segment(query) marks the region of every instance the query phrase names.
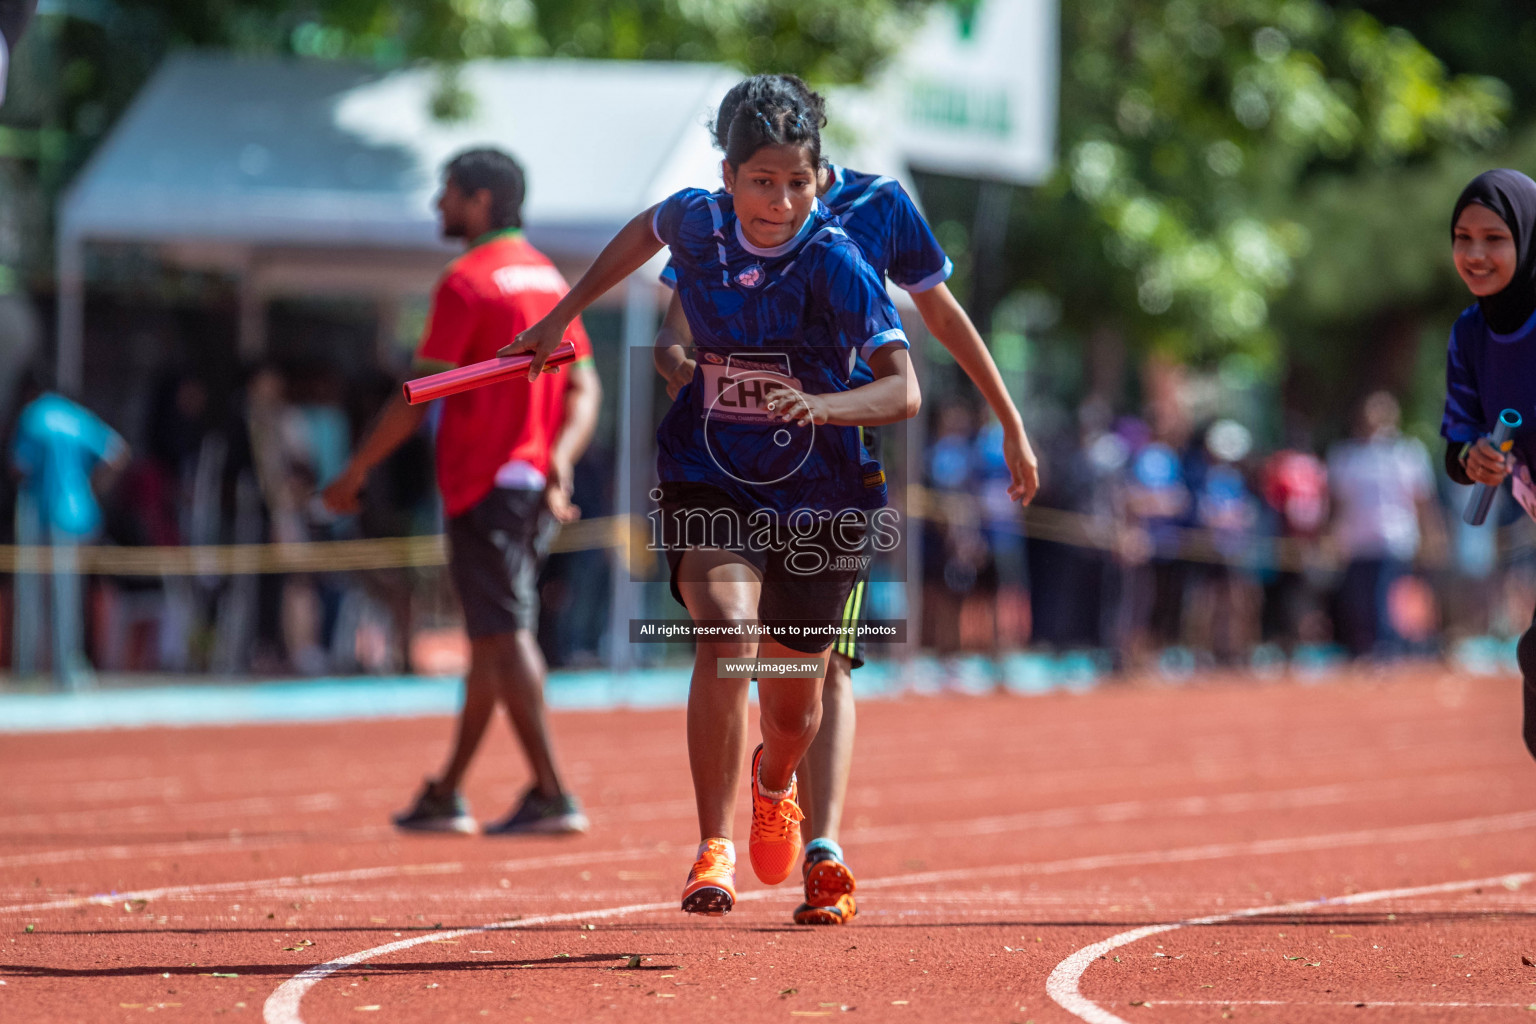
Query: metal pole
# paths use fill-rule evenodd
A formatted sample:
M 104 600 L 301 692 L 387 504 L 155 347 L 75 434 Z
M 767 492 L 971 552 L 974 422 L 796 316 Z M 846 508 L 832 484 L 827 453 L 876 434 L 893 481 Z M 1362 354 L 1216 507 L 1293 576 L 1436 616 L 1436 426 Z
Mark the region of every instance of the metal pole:
M 645 496 L 636 492 L 649 481 L 646 458 L 650 452 L 651 380 L 648 374 L 635 372 L 635 365 L 654 344 L 655 326 L 659 311 L 655 287 L 646 280 L 644 269 L 626 282 L 618 377 L 619 406 L 615 420 L 615 514 L 624 525 L 636 516 L 644 516 Z M 636 660 L 629 639 L 629 620 L 639 614 L 638 582 L 631 580 L 632 553 L 629 548 L 631 532 L 627 527 L 614 551 L 608 631 L 610 666 L 621 672 L 632 668 Z
M 83 238 L 73 233 L 61 234 L 58 244 L 57 263 L 58 291 L 56 361 L 56 385 L 62 392 L 78 394 L 83 384 L 84 271 L 83 260 Z
M 253 248 L 247 254 L 246 263 L 240 274 L 238 286 L 237 350 L 242 361 L 253 362 L 265 355 L 267 346 L 266 301 L 262 283 L 259 279 L 260 272 L 256 252 Z
M 996 181 L 982 181 L 979 186 L 972 236 L 973 277 L 968 311 L 983 336 L 989 336 L 992 328 L 993 314 L 1004 290 L 1003 263 L 1013 189 L 1009 184 Z

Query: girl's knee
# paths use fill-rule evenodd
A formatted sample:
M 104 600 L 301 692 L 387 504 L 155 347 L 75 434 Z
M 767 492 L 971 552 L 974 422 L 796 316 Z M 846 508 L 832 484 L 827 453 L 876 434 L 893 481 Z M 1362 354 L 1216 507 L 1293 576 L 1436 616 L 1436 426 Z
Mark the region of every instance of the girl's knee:
M 817 700 L 803 705 L 791 705 L 763 706 L 761 713 L 761 728 L 766 738 L 770 734 L 776 739 L 794 742 L 804 741 L 814 736 L 819 726 L 821 714 L 821 703 Z

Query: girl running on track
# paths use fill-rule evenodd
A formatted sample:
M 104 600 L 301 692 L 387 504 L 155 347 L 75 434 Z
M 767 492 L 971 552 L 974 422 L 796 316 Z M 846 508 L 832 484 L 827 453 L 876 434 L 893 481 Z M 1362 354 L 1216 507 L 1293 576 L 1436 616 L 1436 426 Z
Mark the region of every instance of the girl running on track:
M 895 179 L 855 171 L 824 162 L 819 169 L 819 196 L 859 246 L 872 268 L 910 293 L 928 330 L 947 348 L 984 397 L 1002 427 L 1004 459 L 1011 479 L 1008 496 L 1027 505 L 1037 488 L 1037 463 L 1019 414 L 980 335 L 945 283 L 953 266 L 909 196 Z M 807 843 L 801 868 L 805 897 L 792 916 L 799 924 L 843 924 L 856 915 L 855 882 L 838 841 L 850 767 L 856 721 L 850 672 L 864 663 L 864 645 L 852 637 L 842 637 L 832 650 L 823 687 L 821 727 L 797 772 Z M 674 398 L 690 383 L 697 367 L 686 351 L 693 341 L 681 301 L 674 295 L 656 342 L 655 364 Z M 793 88 L 809 108 L 821 115 L 821 98 L 793 75 L 759 75 L 736 84 L 722 100 L 713 133 L 717 148 L 727 149 L 730 123 L 741 101 L 755 90 L 773 87 Z M 843 622 L 855 626 L 862 621 L 869 570 L 866 564 L 850 594 Z M 870 379 L 870 370 L 861 360 L 852 374 L 855 381 Z M 674 285 L 676 268 L 670 262 L 662 277 L 665 284 Z M 865 430 L 864 443 L 872 453 L 877 449 L 873 431 Z
M 1536 182 L 1519 171 L 1498 168 L 1479 175 L 1463 191 L 1452 214 L 1452 254 L 1456 270 L 1477 301 L 1460 315 L 1451 330 L 1447 364 L 1447 395 L 1441 431 L 1448 443 L 1445 458 L 1448 474 L 1460 484 L 1481 483 L 1496 487 L 1513 475 L 1513 494 L 1527 512 L 1536 519 L 1536 491 L 1531 474 L 1536 464 L 1536 237 Z M 1524 683 L 1523 737 L 1528 749 L 1536 757 L 1536 624 L 1535 620 L 1518 643 L 1517 656 Z M 1504 408 L 1519 411 L 1525 424 L 1515 432 L 1512 452 L 1502 455 L 1487 439 Z
M 676 595 L 699 627 L 720 630 L 698 639 L 688 712 L 688 741 L 702 841 L 683 893 L 682 908 L 691 913 L 726 914 L 735 901 L 732 820 L 745 736 L 749 674 L 721 662 L 757 659 L 762 742 L 753 758 L 750 858 L 759 880 L 777 885 L 798 865 L 802 848 L 794 771 L 818 730 L 826 658 L 859 566 L 869 514 L 886 505 L 885 474 L 860 445 L 858 426 L 896 422 L 914 416 L 921 402 L 903 331 L 880 276 L 817 197 L 821 108 L 783 81 L 763 79 L 750 89 L 727 120 L 723 194 L 686 189 L 630 221 L 553 311 L 503 351 L 534 353 L 533 376 L 580 310 L 668 245 L 676 271 L 676 291 L 701 359 L 658 430 L 659 525 Z M 852 369 L 861 357 L 871 369 L 868 383 L 853 382 Z

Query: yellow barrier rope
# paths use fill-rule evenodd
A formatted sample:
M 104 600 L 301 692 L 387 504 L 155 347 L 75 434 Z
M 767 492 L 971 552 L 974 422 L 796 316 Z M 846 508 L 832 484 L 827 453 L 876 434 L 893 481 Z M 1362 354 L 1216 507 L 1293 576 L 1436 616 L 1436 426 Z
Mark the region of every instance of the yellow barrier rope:
M 80 573 L 124 576 L 200 575 L 213 576 L 264 573 L 294 573 L 443 566 L 447 561 L 446 537 L 438 535 L 314 542 L 228 545 L 122 547 L 105 545 L 86 545 L 75 548 L 75 560 Z M 564 552 L 622 546 L 625 517 L 617 516 L 578 521 L 563 527 L 552 545 L 552 551 Z M 49 546 L 0 546 L 0 573 L 49 572 L 54 568 L 55 549 Z
M 222 575 L 392 569 L 441 566 L 447 563 L 446 537 L 439 535 L 293 543 L 144 547 L 86 545 L 75 549 L 77 572 L 117 576 Z M 1170 528 L 1163 534 L 1178 541 L 1177 557 L 1188 561 L 1296 571 L 1340 568 L 1339 559 L 1324 547 L 1292 538 L 1256 537 L 1250 550 L 1233 556 L 1217 547 L 1217 534 L 1199 528 Z M 1028 507 L 1006 528 L 1032 538 L 1127 555 L 1127 539 L 1118 524 L 1102 517 L 1052 508 Z M 608 516 L 563 525 L 551 547 L 554 552 L 613 549 L 629 552 L 632 570 L 643 565 L 647 529 L 645 517 Z M 913 486 L 905 491 L 910 518 L 981 526 L 983 515 L 973 495 L 936 492 Z M 55 559 L 52 546 L 0 546 L 0 574 L 52 571 Z

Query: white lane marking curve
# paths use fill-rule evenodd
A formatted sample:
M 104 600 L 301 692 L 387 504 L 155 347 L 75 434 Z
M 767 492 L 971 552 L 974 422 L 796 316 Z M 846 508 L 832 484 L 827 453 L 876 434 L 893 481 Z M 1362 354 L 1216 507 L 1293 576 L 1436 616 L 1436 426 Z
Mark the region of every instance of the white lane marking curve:
M 1246 918 L 1303 913 L 1322 908 L 1344 906 L 1502 885 L 1517 886 L 1536 880 L 1536 873 L 1523 873 L 1413 887 L 1381 890 L 1256 908 L 1133 929 L 1082 948 L 1060 962 L 1047 979 L 1046 992 L 1052 999 L 1070 1013 L 1089 1024 L 1131 1024 L 1123 1019 L 1080 993 L 1080 983 L 1083 975 L 1093 962 L 1114 950 L 1152 936 L 1187 927 L 1228 923 Z
M 347 967 L 390 953 L 410 948 L 421 944 L 500 930 L 532 927 L 540 925 L 590 920 L 660 909 L 671 909 L 678 905 L 672 901 L 662 903 L 637 904 L 613 908 L 531 917 L 470 928 L 427 933 L 347 955 L 309 968 L 283 983 L 269 996 L 263 1007 L 263 1017 L 266 1024 L 304 1024 L 299 1012 L 300 1003 L 309 990 L 327 977 Z
M 959 872 L 920 872 L 861 882 L 860 888 L 894 887 L 959 876 L 1053 873 L 1093 870 L 1101 867 L 1189 862 L 1223 857 L 1262 855 L 1332 848 L 1376 842 L 1423 840 L 1536 827 L 1536 811 L 1413 826 L 1244 843 L 1225 844 L 1031 864 L 980 867 Z M 313 966 L 280 985 L 263 1005 L 264 1024 L 305 1024 L 298 1010 L 303 997 L 317 982 L 349 966 L 433 940 L 544 924 L 591 920 L 677 907 L 673 900 L 526 918 L 447 932 L 433 932 L 376 947 Z M 1136 930 L 1128 941 L 1198 922 L 1179 922 Z M 778 895 L 777 890 L 764 889 L 741 894 L 736 902 L 763 899 Z M 1100 1024 L 1129 1024 L 1111 1015 L 1095 1019 Z M 1245 912 L 1249 916 L 1276 911 L 1274 907 Z M 1311 901 L 1287 906 L 1314 907 L 1322 904 Z M 1533 876 L 1504 876 L 1493 881 L 1528 878 Z M 1334 904 L 1361 901 L 1343 897 Z M 1098 1013 L 1096 1005 L 1083 1000 Z M 1052 979 L 1062 968 L 1059 964 Z

